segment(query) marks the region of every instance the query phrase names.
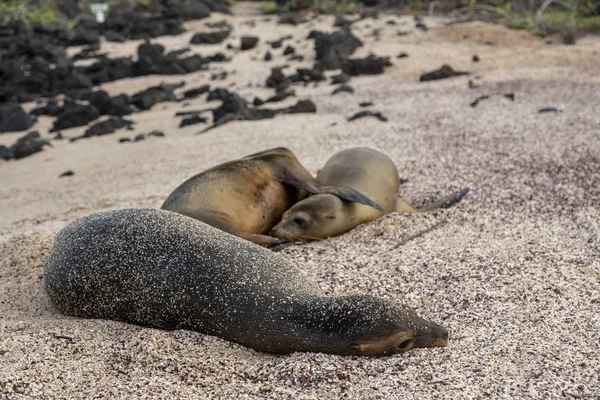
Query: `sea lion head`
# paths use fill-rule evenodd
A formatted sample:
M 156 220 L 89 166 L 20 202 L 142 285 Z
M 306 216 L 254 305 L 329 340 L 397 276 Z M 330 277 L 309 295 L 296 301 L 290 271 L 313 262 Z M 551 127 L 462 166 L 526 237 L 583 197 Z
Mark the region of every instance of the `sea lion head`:
M 346 222 L 343 214 L 344 201 L 332 194 L 317 194 L 298 202 L 284 213 L 280 222 L 271 230 L 270 235 L 279 239 L 302 242 L 307 242 L 321 239 L 336 235 L 345 231 L 343 226 Z
M 310 331 L 318 332 L 318 337 L 323 340 L 321 351 L 336 354 L 368 356 L 388 356 L 393 354 L 406 352 L 412 349 L 430 347 L 445 347 L 448 340 L 448 331 L 443 327 L 421 317 L 411 308 L 368 295 L 351 295 L 347 296 L 334 297 L 305 308 L 295 315 L 295 320 Z

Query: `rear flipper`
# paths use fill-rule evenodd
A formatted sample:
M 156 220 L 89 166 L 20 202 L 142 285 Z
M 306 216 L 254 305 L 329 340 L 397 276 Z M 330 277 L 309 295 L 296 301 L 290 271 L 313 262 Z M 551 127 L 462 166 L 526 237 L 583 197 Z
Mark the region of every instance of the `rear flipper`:
M 452 206 L 460 201 L 469 193 L 470 189 L 469 188 L 465 188 L 460 191 L 436 201 L 418 209 L 415 208 L 401 199 L 398 199 L 396 208 L 396 212 L 403 213 L 414 213 L 431 211 L 437 209 L 444 208 L 448 208 Z

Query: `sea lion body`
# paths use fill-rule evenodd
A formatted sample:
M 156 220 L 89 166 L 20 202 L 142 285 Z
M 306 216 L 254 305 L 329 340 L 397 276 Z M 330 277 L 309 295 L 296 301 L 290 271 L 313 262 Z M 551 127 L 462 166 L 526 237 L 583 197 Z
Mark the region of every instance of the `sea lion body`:
M 275 353 L 302 351 L 363 355 L 382 355 L 409 350 L 414 347 L 445 346 L 448 334 L 444 328 L 420 318 L 410 309 L 369 296 L 359 295 L 328 297 L 297 268 L 284 258 L 275 253 L 186 216 L 162 210 L 130 209 L 94 214 L 71 223 L 58 234 L 44 270 L 45 287 L 51 301 L 61 312 L 69 315 L 113 320 L 166 329 L 186 329 L 213 335 L 263 351 Z
M 279 222 L 283 213 L 293 205 L 306 197 L 308 193 L 335 193 L 351 200 L 371 204 L 370 200 L 350 189 L 325 187 L 315 180 L 312 176 L 299 162 L 293 152 L 285 148 L 274 148 L 216 166 L 190 178 L 173 191 L 165 201 L 161 208 L 191 217 L 207 223 L 224 231 L 246 239 L 258 244 L 267 245 L 280 243 L 278 239 L 268 236 L 268 232 Z
M 318 240 L 344 233 L 361 224 L 375 220 L 384 215 L 392 212 L 407 213 L 414 213 L 449 207 L 459 201 L 468 193 L 469 189 L 466 189 L 419 209 L 414 207 L 397 196 L 400 183 L 399 175 L 396 165 L 388 156 L 376 150 L 368 148 L 351 148 L 337 153 L 328 160 L 317 176 L 317 180 L 328 185 L 339 185 L 352 188 L 363 194 L 381 206 L 381 210 L 355 203 L 346 202 L 326 194 L 318 194 L 299 201 L 283 214 L 281 221 L 269 232 L 272 236 L 282 239 L 298 241 Z

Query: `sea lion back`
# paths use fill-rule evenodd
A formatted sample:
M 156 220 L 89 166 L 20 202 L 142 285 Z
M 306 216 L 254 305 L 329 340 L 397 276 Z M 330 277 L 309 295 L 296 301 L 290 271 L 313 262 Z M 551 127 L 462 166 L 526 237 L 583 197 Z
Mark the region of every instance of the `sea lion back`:
M 227 336 L 232 332 L 248 330 L 248 322 L 263 308 L 271 307 L 274 298 L 292 298 L 321 293 L 317 286 L 307 282 L 306 276 L 286 259 L 270 251 L 190 218 L 169 211 L 138 209 L 129 209 L 91 215 L 72 223 L 57 235 L 54 247 L 45 267 L 45 285 L 52 303 L 65 314 L 123 321 L 168 329 L 189 329 Z

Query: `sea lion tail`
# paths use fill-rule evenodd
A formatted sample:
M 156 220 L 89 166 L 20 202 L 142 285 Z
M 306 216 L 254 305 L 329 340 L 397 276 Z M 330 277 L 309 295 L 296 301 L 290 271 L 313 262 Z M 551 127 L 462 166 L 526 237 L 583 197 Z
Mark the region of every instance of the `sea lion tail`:
M 464 188 L 459 191 L 418 209 L 418 212 L 424 212 L 442 208 L 448 208 L 452 206 L 460 201 L 470 192 L 470 188 Z

